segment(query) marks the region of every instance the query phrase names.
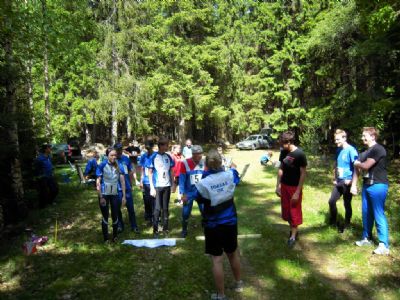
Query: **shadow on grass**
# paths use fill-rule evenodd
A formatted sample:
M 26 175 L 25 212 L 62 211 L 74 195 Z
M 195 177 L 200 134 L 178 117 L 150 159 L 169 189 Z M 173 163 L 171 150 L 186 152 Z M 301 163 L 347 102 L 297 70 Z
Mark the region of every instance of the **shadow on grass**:
M 60 223 L 59 242 L 54 246 L 51 241 L 45 250 L 29 257 L 22 256 L 19 246 L 24 239 L 15 240 L 12 246 L 4 247 L 0 259 L 0 265 L 7 269 L 0 278 L 2 283 L 15 281 L 13 285 L 0 287 L 0 298 L 11 299 L 112 299 L 208 299 L 214 285 L 210 270 L 211 263 L 204 253 L 204 244 L 193 237 L 202 234 L 201 226 L 192 227 L 188 238 L 172 248 L 145 249 L 119 245 L 105 245 L 101 244 L 100 217 L 96 193 L 92 190 L 63 185 L 58 205 L 38 212 L 38 231 L 54 233 L 54 219 L 56 215 Z M 238 188 L 235 197 L 239 221 L 239 233 L 262 233 L 261 239 L 240 240 L 244 279 L 247 285 L 243 295 L 235 295 L 230 289 L 226 292 L 231 299 L 370 299 L 377 296 L 373 288 L 399 290 L 399 283 L 397 275 L 383 274 L 371 276 L 361 284 L 342 272 L 324 273 L 324 262 L 332 255 L 348 250 L 344 247 L 360 236 L 361 228 L 358 224 L 343 237 L 325 224 L 327 212 L 318 210 L 321 223 L 304 224 L 301 228 L 300 240 L 293 250 L 286 246 L 289 226 L 280 220 L 280 201 L 274 194 L 274 186 L 267 188 L 263 185 L 242 182 Z M 181 207 L 176 207 L 171 203 L 171 228 L 174 235 L 180 232 Z M 308 176 L 319 177 L 310 181 L 321 185 L 329 181 L 329 175 L 322 170 L 311 170 Z M 137 220 L 140 225 L 143 212 L 141 193 L 135 190 L 135 205 Z M 197 213 L 190 220 L 190 224 L 198 224 L 200 219 L 195 203 L 192 211 Z M 260 175 L 266 178 L 274 177 L 276 170 L 265 169 Z M 232 284 L 232 275 L 226 271 L 226 284 Z M 364 258 L 364 253 L 353 250 L 358 260 Z M 121 240 L 132 237 L 131 233 L 125 232 L 121 235 Z M 151 228 L 139 237 L 150 237 Z

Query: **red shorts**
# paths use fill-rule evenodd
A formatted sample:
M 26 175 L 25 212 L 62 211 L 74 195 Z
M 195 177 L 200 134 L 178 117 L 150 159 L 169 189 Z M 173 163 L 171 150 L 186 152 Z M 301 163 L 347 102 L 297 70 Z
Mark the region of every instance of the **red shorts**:
M 302 191 L 297 202 L 298 203 L 291 203 L 291 199 L 297 188 L 297 186 L 290 186 L 281 184 L 281 206 L 282 216 L 283 220 L 287 221 L 292 226 L 296 226 L 301 225 L 303 220 L 302 217 Z

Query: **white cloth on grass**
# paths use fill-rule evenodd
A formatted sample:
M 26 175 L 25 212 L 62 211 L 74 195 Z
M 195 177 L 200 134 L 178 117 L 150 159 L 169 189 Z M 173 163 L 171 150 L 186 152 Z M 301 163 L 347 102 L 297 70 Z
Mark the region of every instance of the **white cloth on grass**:
M 164 239 L 151 239 L 131 240 L 125 240 L 121 243 L 124 245 L 130 245 L 138 247 L 141 247 L 154 248 L 162 246 L 175 246 L 176 244 L 176 239 L 170 238 L 166 238 Z

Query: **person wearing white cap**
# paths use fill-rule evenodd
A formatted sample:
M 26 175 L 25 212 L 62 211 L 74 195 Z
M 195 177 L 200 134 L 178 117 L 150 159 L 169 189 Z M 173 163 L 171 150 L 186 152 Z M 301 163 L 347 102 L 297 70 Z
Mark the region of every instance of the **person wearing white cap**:
M 183 238 L 187 236 L 188 219 L 190 217 L 194 200 L 198 197 L 197 188 L 196 190 L 195 184 L 201 180 L 204 171 L 205 163 L 202 158 L 203 150 L 201 146 L 197 145 L 192 145 L 192 157 L 181 161 L 180 169 L 179 182 L 179 188 L 181 195 L 182 193 L 181 200 L 183 201 L 182 216 L 182 230 L 181 235 Z M 201 214 L 202 208 L 203 207 L 199 204 L 199 209 Z

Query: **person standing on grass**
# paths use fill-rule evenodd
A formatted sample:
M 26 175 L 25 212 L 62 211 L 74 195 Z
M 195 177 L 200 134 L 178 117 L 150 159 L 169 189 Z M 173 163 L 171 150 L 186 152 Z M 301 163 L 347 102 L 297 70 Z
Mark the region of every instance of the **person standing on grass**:
M 99 153 L 95 150 L 91 153 L 93 153 L 93 155 L 91 159 L 89 159 L 86 165 L 85 170 L 83 174 L 84 175 L 86 180 L 91 179 L 96 179 L 96 172 L 98 164 L 99 158 Z
M 367 150 L 360 154 L 360 158 L 354 162 L 354 166 L 363 172 L 362 205 L 362 217 L 363 227 L 362 240 L 356 242 L 356 246 L 368 246 L 372 245 L 372 230 L 375 221 L 379 242 L 379 246 L 372 253 L 382 255 L 389 255 L 389 231 L 387 219 L 385 215 L 385 206 L 388 190 L 388 179 L 386 165 L 386 160 L 387 154 L 385 148 L 381 145 L 377 143 L 378 135 L 378 131 L 373 127 L 363 127 L 362 140 L 364 144 L 368 146 Z
M 290 235 L 287 243 L 289 247 L 294 247 L 298 233 L 298 226 L 302 224 L 302 190 L 306 174 L 307 160 L 303 151 L 294 144 L 295 136 L 293 132 L 287 131 L 280 136 L 280 144 L 282 148 L 279 160 L 281 163 L 278 172 L 276 188 L 276 193 L 281 199 L 281 204 L 282 218 L 290 224 Z
M 182 194 L 183 207 L 182 208 L 182 230 L 181 235 L 184 239 L 187 235 L 188 220 L 191 214 L 193 204 L 194 200 L 196 200 L 198 196 L 197 190 L 195 184 L 201 180 L 205 167 L 205 163 L 202 158 L 203 150 L 201 146 L 197 145 L 192 145 L 192 157 L 188 159 L 184 159 L 181 164 L 179 179 L 179 189 Z M 202 205 L 198 203 L 200 212 L 202 212 Z
M 352 215 L 352 209 L 351 202 L 353 194 L 357 195 L 357 174 L 354 170 L 353 164 L 357 160 L 358 156 L 357 150 L 347 142 L 347 135 L 345 131 L 337 128 L 334 135 L 334 141 L 338 148 L 336 152 L 336 158 L 334 166 L 333 189 L 329 200 L 330 216 L 329 224 L 337 227 L 341 233 L 345 228 L 349 226 Z M 343 196 L 345 212 L 345 220 L 343 226 L 337 223 L 337 208 L 336 203 L 342 195 Z
M 224 145 L 221 143 L 219 143 L 217 147 L 217 150 L 220 155 L 222 159 L 222 165 L 225 171 L 229 170 L 231 166 L 232 162 L 232 159 L 224 155 Z
M 135 171 L 132 167 L 131 161 L 127 156 L 123 155 L 123 149 L 122 144 L 118 143 L 113 146 L 116 151 L 117 155 L 117 161 L 123 170 L 125 182 L 125 187 L 126 207 L 128 212 L 129 222 L 130 220 L 131 231 L 132 231 L 138 234 L 139 230 L 137 225 L 133 200 L 132 187 L 133 175 Z M 124 223 L 121 210 L 120 208 L 118 212 L 119 226 L 118 230 L 122 232 L 124 229 Z M 122 198 L 122 190 L 119 193 L 120 201 Z
M 39 200 L 39 208 L 43 208 L 47 205 L 53 203 L 58 194 L 59 190 L 57 181 L 55 179 L 53 172 L 53 167 L 50 156 L 52 147 L 50 144 L 43 144 L 40 149 L 40 153 L 34 162 L 34 166 L 36 182 L 36 187 L 38 192 Z
M 192 149 L 192 143 L 191 139 L 187 139 L 185 143 L 185 145 L 183 149 L 182 154 L 183 155 L 185 159 L 191 158 L 192 154 L 191 147 Z
M 168 235 L 169 231 L 169 206 L 171 190 L 171 187 L 174 188 L 174 184 L 172 170 L 174 166 L 174 162 L 169 154 L 166 153 L 169 147 L 169 140 L 165 137 L 161 137 L 158 142 L 158 152 L 154 153 L 148 166 L 149 170 L 150 194 L 155 198 L 155 202 L 153 214 L 153 233 L 154 237 L 158 238 L 158 228 L 160 212 L 162 211 L 162 222 L 164 235 Z
M 181 150 L 181 146 L 178 144 L 172 146 L 171 152 L 171 156 L 174 162 L 174 167 L 172 168 L 175 188 L 172 192 L 175 193 L 177 189 L 178 186 L 179 188 L 179 180 L 182 157 Z M 178 190 L 177 199 L 177 203 L 178 205 L 182 204 L 181 201 L 181 193 L 182 195 L 180 188 Z
M 154 152 L 153 153 L 154 144 L 153 140 L 147 140 L 145 143 L 145 148 L 147 151 L 142 153 L 140 159 L 141 170 L 140 187 L 142 189 L 144 205 L 145 210 L 144 215 L 145 220 L 148 226 L 152 226 L 153 222 L 153 213 L 155 201 L 155 197 L 150 194 L 149 167 L 151 163 L 151 159 Z
M 222 158 L 216 149 L 211 149 L 206 156 L 206 166 L 208 170 L 204 172 L 203 179 L 195 184 L 199 194 L 198 202 L 204 204 L 203 217 L 203 221 L 205 240 L 205 253 L 211 255 L 213 265 L 212 270 L 217 291 L 217 293 L 211 295 L 211 299 L 226 299 L 224 288 L 223 252 L 227 255 L 236 282 L 235 287 L 235 291 L 240 292 L 243 290 L 243 282 L 241 279 L 241 271 L 239 253 L 237 247 L 237 236 L 238 232 L 237 225 L 237 214 L 234 202 L 234 192 L 236 186 L 240 180 L 236 167 L 233 163 L 230 170 L 224 171 L 222 164 Z
M 140 150 L 138 142 L 135 140 L 133 140 L 131 144 L 130 142 L 128 147 L 124 149 L 124 153 L 127 155 L 128 155 L 132 165 L 132 170 L 133 178 L 135 185 L 139 185 L 139 181 L 137 179 L 137 173 L 139 169 L 138 162 L 138 157 L 140 156 L 141 150 Z
M 112 226 L 112 240 L 114 243 L 117 239 L 118 231 L 118 211 L 120 210 L 119 193 L 120 189 L 122 192 L 122 205 L 125 205 L 126 201 L 125 194 L 125 183 L 124 174 L 117 162 L 117 154 L 116 150 L 112 148 L 108 148 L 106 151 L 107 160 L 103 161 L 98 167 L 96 172 L 97 178 L 96 183 L 96 187 L 99 194 L 99 204 L 102 215 L 102 229 L 103 237 L 105 242 L 109 241 L 108 227 L 109 207 L 111 208 Z

